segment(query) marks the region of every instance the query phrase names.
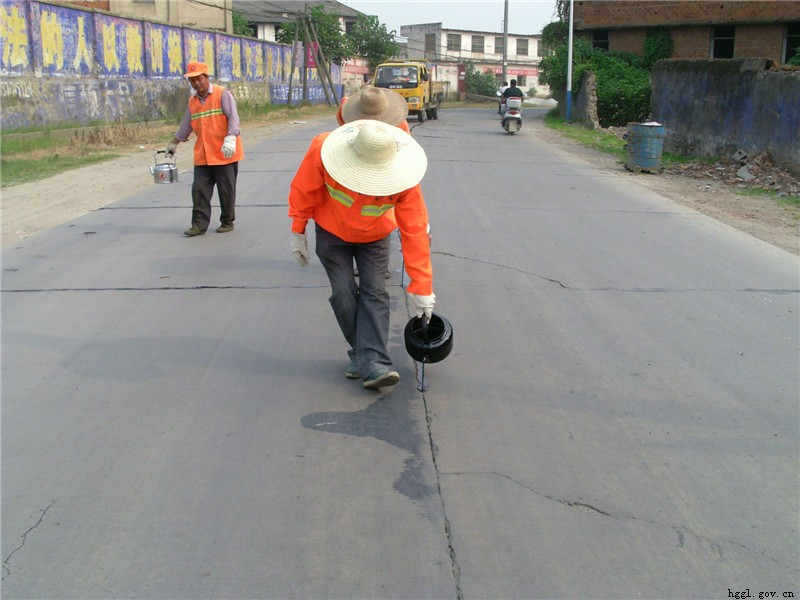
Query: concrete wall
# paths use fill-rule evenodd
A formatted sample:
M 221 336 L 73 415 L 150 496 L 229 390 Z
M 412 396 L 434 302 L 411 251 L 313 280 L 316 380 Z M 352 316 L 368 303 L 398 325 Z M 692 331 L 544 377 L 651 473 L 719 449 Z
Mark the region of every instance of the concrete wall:
M 652 111 L 654 119 L 664 124 L 667 132 L 665 149 L 677 152 L 713 156 L 728 156 L 740 148 L 750 153 L 768 151 L 775 161 L 796 172 L 800 172 L 800 71 L 766 71 L 769 61 L 761 59 L 709 60 L 669 60 L 656 62 L 652 74 Z
M 117 17 L 103 13 L 31 0 L 0 0 L 0 93 L 3 105 L 0 124 L 4 130 L 64 123 L 87 123 L 95 121 L 159 119 L 172 114 L 172 106 L 185 106 L 189 88 L 182 75 L 188 62 L 198 60 L 208 63 L 212 79 L 231 89 L 239 102 L 246 101 L 256 104 L 287 103 L 292 47 L 218 33 Z M 325 97 L 317 69 L 308 69 L 309 99 L 314 103 L 325 102 Z M 294 103 L 301 99 L 302 52 L 297 52 L 292 84 Z M 341 82 L 339 66 L 332 65 L 334 83 Z
M 597 111 L 596 76 L 592 71 L 584 71 L 580 84 L 572 96 L 571 121 L 581 123 L 591 129 L 599 129 L 600 127 Z M 562 90 L 559 96 L 553 95 L 558 102 L 559 111 L 562 118 L 566 118 L 566 90 Z

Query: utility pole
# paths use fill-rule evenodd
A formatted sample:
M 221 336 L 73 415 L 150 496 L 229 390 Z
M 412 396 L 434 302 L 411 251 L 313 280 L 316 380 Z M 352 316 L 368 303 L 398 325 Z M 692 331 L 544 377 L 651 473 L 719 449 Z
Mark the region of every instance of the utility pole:
M 303 101 L 308 101 L 308 83 L 307 79 L 308 69 L 308 55 L 309 41 L 307 33 L 307 28 L 304 28 L 303 33 L 303 64 L 302 79 Z M 307 10 L 304 14 L 304 19 L 308 19 L 308 13 Z M 302 25 L 300 20 L 298 20 L 298 28 Z
M 569 13 L 568 53 L 567 77 L 566 100 L 566 121 L 571 122 L 572 94 L 572 73 L 573 51 L 573 12 L 574 0 L 570 0 Z
M 504 34 L 503 38 L 504 42 L 502 64 L 502 82 L 508 81 L 507 76 L 507 67 L 508 45 L 508 0 L 504 0 L 504 20 L 503 22 Z

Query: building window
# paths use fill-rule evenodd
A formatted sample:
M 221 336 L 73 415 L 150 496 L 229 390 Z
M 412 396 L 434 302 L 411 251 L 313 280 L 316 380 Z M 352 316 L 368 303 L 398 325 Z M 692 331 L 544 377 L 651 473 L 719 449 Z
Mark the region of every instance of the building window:
M 518 87 L 524 87 L 526 84 L 526 75 L 522 74 L 516 76 L 517 84 Z
M 794 23 L 787 26 L 787 32 L 785 46 L 784 58 L 783 62 L 786 63 L 794 57 L 800 49 L 800 23 Z
M 349 35 L 350 34 L 352 34 L 355 25 L 355 21 L 345 21 L 345 33 Z
M 471 38 L 471 53 L 484 53 L 484 36 L 473 35 Z
M 609 34 L 608 30 L 597 30 L 593 32 L 593 40 L 592 44 L 594 48 L 605 50 L 609 50 Z
M 528 56 L 528 39 L 517 39 L 517 56 Z
M 436 40 L 436 34 L 425 34 L 425 52 L 426 56 L 433 55 L 435 54 Z
M 447 34 L 447 47 L 448 51 L 456 51 L 461 52 L 461 34 Z
M 495 37 L 495 43 L 494 50 L 495 54 L 500 54 L 501 56 L 504 52 L 504 38 L 502 37 Z
M 713 28 L 712 47 L 712 58 L 717 59 L 726 59 L 733 58 L 734 54 L 735 34 L 735 26 L 719 26 Z

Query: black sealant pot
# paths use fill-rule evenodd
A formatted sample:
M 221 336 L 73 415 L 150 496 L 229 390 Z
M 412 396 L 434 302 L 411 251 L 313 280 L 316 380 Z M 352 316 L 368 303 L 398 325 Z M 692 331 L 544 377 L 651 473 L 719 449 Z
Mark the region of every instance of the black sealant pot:
M 453 329 L 451 323 L 443 316 L 433 313 L 427 324 L 423 317 L 412 317 L 405 326 L 404 335 L 406 350 L 413 359 L 422 363 L 436 363 L 442 361 L 450 354 L 453 344 Z

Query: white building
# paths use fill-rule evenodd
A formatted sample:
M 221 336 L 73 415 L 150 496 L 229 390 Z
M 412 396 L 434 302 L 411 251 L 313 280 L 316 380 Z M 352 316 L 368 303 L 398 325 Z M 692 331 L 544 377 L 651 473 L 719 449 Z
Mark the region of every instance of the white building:
M 407 52 L 409 59 L 440 63 L 473 62 L 478 70 L 495 74 L 499 84 L 502 80 L 503 40 L 503 32 L 479 31 L 444 28 L 441 23 L 401 25 L 401 34 L 408 38 Z M 540 34 L 509 34 L 506 70 L 508 80 L 517 79 L 519 87 L 524 89 L 534 87 L 539 94 L 548 92 L 546 86 L 540 86 L 538 79 L 540 58 L 543 54 Z
M 256 37 L 261 40 L 276 42 L 276 33 L 282 23 L 293 21 L 297 20 L 297 15 L 305 11 L 307 7 L 323 5 L 325 12 L 334 14 L 338 16 L 342 33 L 349 33 L 360 15 L 364 14 L 341 3 L 336 0 L 320 0 L 313 3 L 294 0 L 277 0 L 268 2 L 264 0 L 233 0 L 233 9 L 241 13 L 256 30 Z

